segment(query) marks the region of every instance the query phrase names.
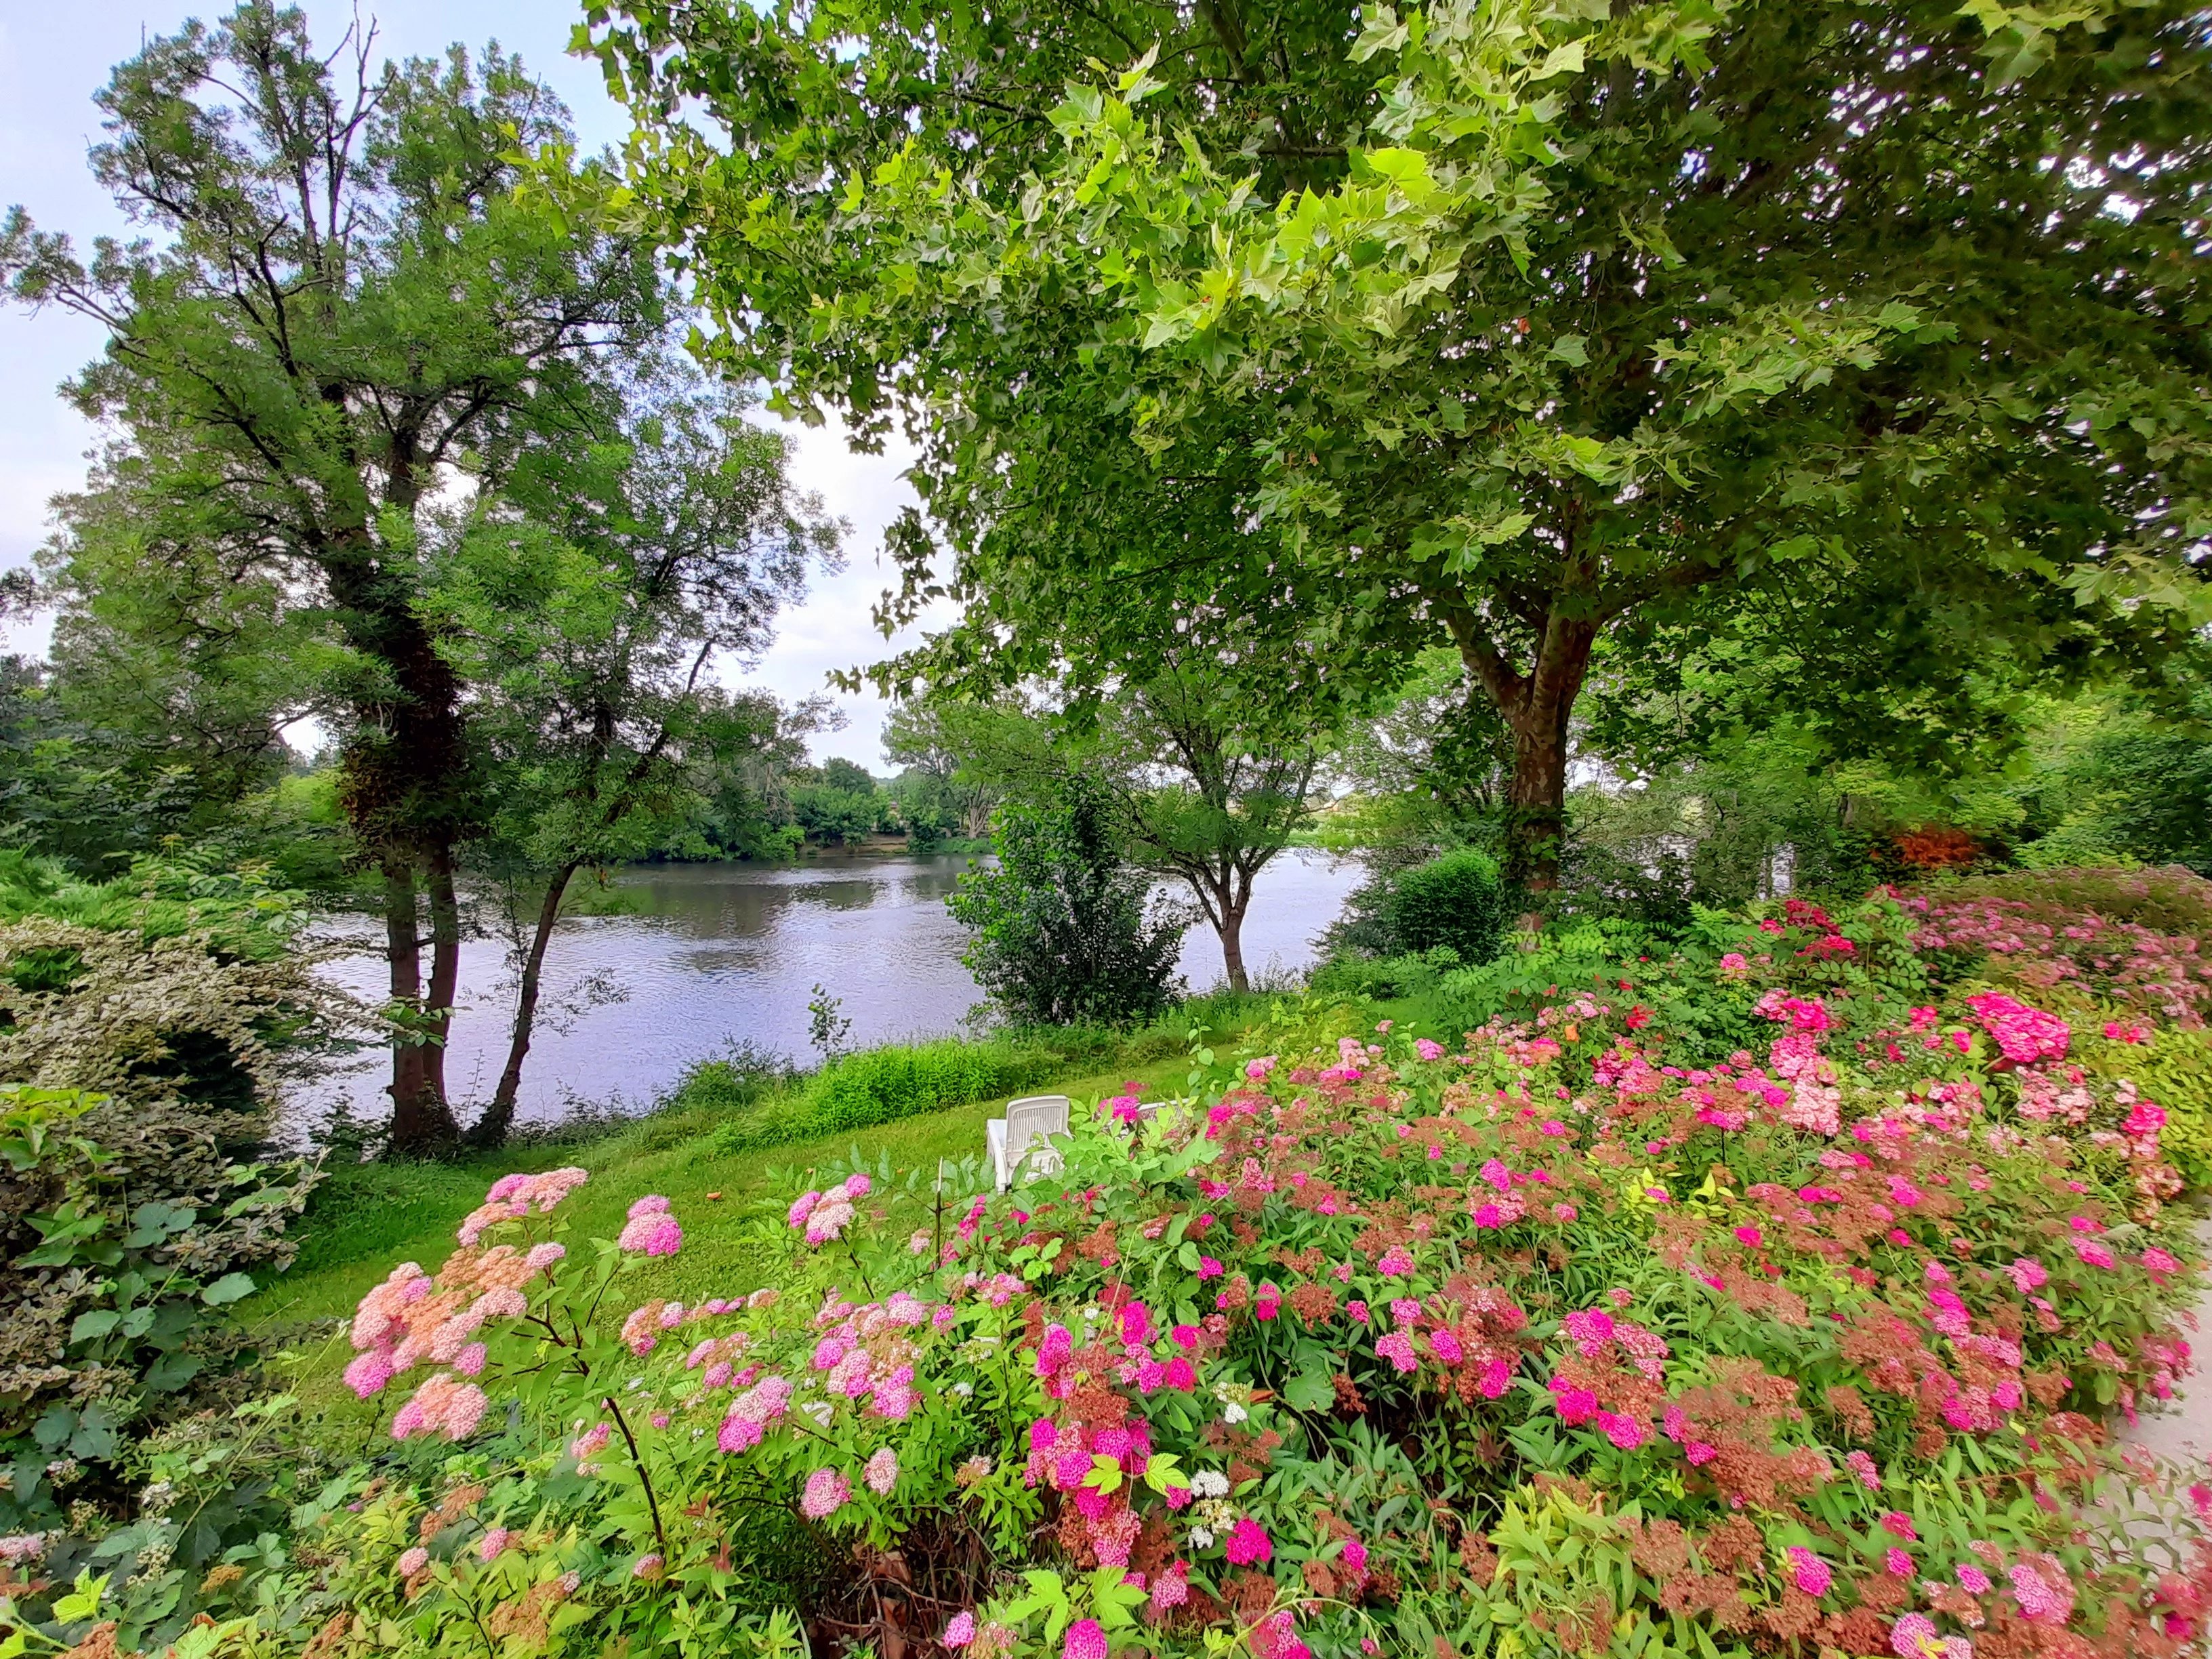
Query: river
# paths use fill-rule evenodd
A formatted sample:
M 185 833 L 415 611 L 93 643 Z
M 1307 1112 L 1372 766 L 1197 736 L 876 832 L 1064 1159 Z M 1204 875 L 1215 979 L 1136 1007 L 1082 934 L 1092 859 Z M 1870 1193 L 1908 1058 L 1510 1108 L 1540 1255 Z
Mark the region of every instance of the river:
M 546 1122 L 568 1115 L 579 1103 L 632 1112 L 652 1105 L 690 1064 L 742 1039 L 802 1061 L 810 1058 L 808 1002 L 817 982 L 840 1000 L 855 1046 L 957 1032 L 981 993 L 958 958 L 964 937 L 943 905 L 968 856 L 823 855 L 794 866 L 683 865 L 629 869 L 615 878 L 634 912 L 564 921 L 548 956 L 545 1003 L 519 1100 L 520 1120 Z M 1334 920 L 1360 872 L 1319 852 L 1293 848 L 1261 873 L 1243 933 L 1244 959 L 1254 975 L 1298 973 L 1313 962 L 1312 939 Z M 466 943 L 447 1075 L 456 1103 L 487 1099 L 503 1060 L 512 986 L 501 941 L 477 938 Z M 328 1073 L 293 1103 L 301 1115 L 318 1117 L 342 1098 L 362 1117 L 383 1116 L 386 1060 L 374 1052 Z M 1218 984 L 1224 974 L 1218 941 L 1202 921 L 1186 934 L 1181 969 L 1194 990 Z M 382 963 L 367 950 L 338 957 L 325 969 L 333 981 L 364 998 L 381 1000 Z M 345 924 L 344 938 L 367 939 L 367 922 Z

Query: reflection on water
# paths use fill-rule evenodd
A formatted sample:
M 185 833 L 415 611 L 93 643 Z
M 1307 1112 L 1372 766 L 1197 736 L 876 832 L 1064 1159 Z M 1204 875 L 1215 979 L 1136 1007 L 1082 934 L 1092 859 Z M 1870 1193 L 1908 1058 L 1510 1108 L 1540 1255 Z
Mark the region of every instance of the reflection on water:
M 808 1058 L 808 1001 L 817 981 L 841 1000 L 857 1045 L 954 1031 L 981 994 L 958 959 L 964 936 L 943 904 L 968 858 L 823 858 L 781 869 L 728 865 L 658 866 L 625 872 L 617 879 L 641 906 L 640 913 L 566 921 L 548 957 L 544 996 L 552 1018 L 542 1021 L 526 1071 L 519 1115 L 526 1120 L 556 1119 L 574 1099 L 643 1108 L 662 1093 L 689 1063 L 741 1038 L 799 1059 Z M 1291 851 L 1262 873 L 1244 929 L 1244 955 L 1252 969 L 1302 970 L 1312 961 L 1311 939 L 1334 919 L 1358 873 L 1317 853 Z M 457 1103 L 488 1097 L 504 1057 L 507 968 L 498 943 L 476 939 L 463 948 L 460 1004 L 447 1072 Z M 363 1116 L 381 1115 L 384 1060 L 376 1054 L 298 1101 L 314 1113 L 346 1096 Z M 1202 922 L 1186 936 L 1182 968 L 1194 988 L 1218 983 L 1223 971 L 1218 944 Z M 381 997 L 382 963 L 367 953 L 333 963 L 331 976 L 363 996 Z M 593 981 L 620 988 L 622 1001 L 592 1003 Z

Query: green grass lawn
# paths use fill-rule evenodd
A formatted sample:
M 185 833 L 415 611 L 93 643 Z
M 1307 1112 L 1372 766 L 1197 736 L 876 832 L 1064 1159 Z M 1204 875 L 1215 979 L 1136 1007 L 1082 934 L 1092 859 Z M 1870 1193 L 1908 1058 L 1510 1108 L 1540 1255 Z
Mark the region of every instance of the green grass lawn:
M 303 1415 L 319 1424 L 314 1439 L 327 1453 L 343 1456 L 371 1445 L 398 1400 L 356 1401 L 339 1381 L 352 1350 L 330 1322 L 349 1317 L 362 1293 L 405 1260 L 434 1272 L 455 1247 L 454 1230 L 501 1173 L 575 1164 L 592 1177 L 561 1207 L 574 1241 L 617 1235 L 630 1202 L 650 1192 L 666 1195 L 686 1232 L 684 1249 L 625 1281 L 627 1296 L 697 1300 L 744 1292 L 759 1282 L 738 1220 L 764 1200 L 781 1200 L 806 1184 L 807 1170 L 845 1162 L 856 1152 L 872 1164 L 886 1154 L 895 1168 L 933 1170 L 939 1159 L 981 1161 L 987 1118 L 1003 1114 L 1004 1097 L 805 1144 L 732 1154 L 714 1151 L 713 1124 L 684 1113 L 666 1113 L 580 1145 L 538 1146 L 447 1164 L 370 1164 L 334 1170 L 301 1231 L 301 1258 L 250 1304 L 257 1326 L 285 1349 L 285 1385 L 300 1397 Z M 1083 1104 L 1136 1081 L 1154 1095 L 1180 1084 L 1188 1061 L 1178 1056 L 1044 1085 Z

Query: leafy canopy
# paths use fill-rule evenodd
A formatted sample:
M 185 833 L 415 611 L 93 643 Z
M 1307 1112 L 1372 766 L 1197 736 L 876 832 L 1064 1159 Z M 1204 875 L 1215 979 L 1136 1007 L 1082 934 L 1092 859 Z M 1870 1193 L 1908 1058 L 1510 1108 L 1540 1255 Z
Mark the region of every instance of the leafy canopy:
M 1114 663 L 1163 615 L 1200 636 L 1262 627 L 1304 643 L 1339 677 L 1389 678 L 1405 653 L 1449 638 L 1511 729 L 1510 805 L 1549 834 L 1564 793 L 1565 731 L 1597 640 L 1635 620 L 1725 612 L 1747 590 L 1816 605 L 1818 632 L 1894 635 L 1868 663 L 1942 692 L 1952 652 L 1996 643 L 2039 675 L 2142 669 L 2207 616 L 2208 436 L 2201 214 L 2208 44 L 2191 6 L 2087 3 L 2067 11 L 1921 0 L 1847 5 L 1786 0 L 1450 0 L 1423 9 L 1201 7 L 1173 21 L 1132 7 L 1086 14 L 1069 38 L 1124 72 L 1070 71 L 1038 15 L 848 4 L 682 9 L 638 0 L 600 42 L 641 125 L 614 207 L 676 238 L 724 326 L 714 349 L 811 415 L 833 410 L 866 435 L 905 423 L 938 551 L 917 520 L 902 539 L 908 603 L 947 590 L 968 602 L 966 624 L 887 676 L 1024 666 L 1055 650 Z M 708 137 L 691 101 L 729 129 L 726 151 Z

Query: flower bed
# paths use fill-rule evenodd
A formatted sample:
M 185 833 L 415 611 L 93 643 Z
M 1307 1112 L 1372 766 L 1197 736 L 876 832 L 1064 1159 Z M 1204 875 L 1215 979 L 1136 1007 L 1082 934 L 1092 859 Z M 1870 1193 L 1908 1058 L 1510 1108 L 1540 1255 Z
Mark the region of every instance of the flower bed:
M 817 1643 L 1048 1659 L 1248 1650 L 1260 1659 L 1454 1654 L 1893 1653 L 1902 1659 L 2181 1653 L 2196 1639 L 2212 1576 L 2212 1493 L 2129 1463 L 2107 1423 L 2169 1396 L 2191 1358 L 2175 1322 L 2197 1270 L 2159 1103 L 2115 1067 L 2183 1035 L 2168 1007 L 2118 1002 L 2094 1021 L 1988 981 L 1946 980 L 1908 941 L 1922 920 L 1893 903 L 1841 920 L 1793 905 L 1702 969 L 1759 1037 L 1720 1059 L 1677 1065 L 1660 1007 L 1699 969 L 1679 961 L 1611 995 L 1567 988 L 1451 1046 L 1315 1009 L 1304 1039 L 1216 1077 L 1188 1105 L 1135 1125 L 1105 1104 L 1070 1137 L 1061 1173 L 993 1199 L 958 1182 L 854 1169 L 751 1224 L 775 1268 L 763 1289 L 687 1304 L 642 1292 L 684 1240 L 665 1200 L 641 1198 L 622 1239 L 568 1249 L 557 1206 L 580 1171 L 501 1182 L 436 1274 L 406 1263 L 362 1304 L 353 1382 L 392 1396 L 399 1467 L 342 1480 L 304 1516 L 291 1589 L 248 1617 L 254 1640 L 329 1655 L 520 1643 L 529 1650 L 797 1651 L 799 1609 Z

